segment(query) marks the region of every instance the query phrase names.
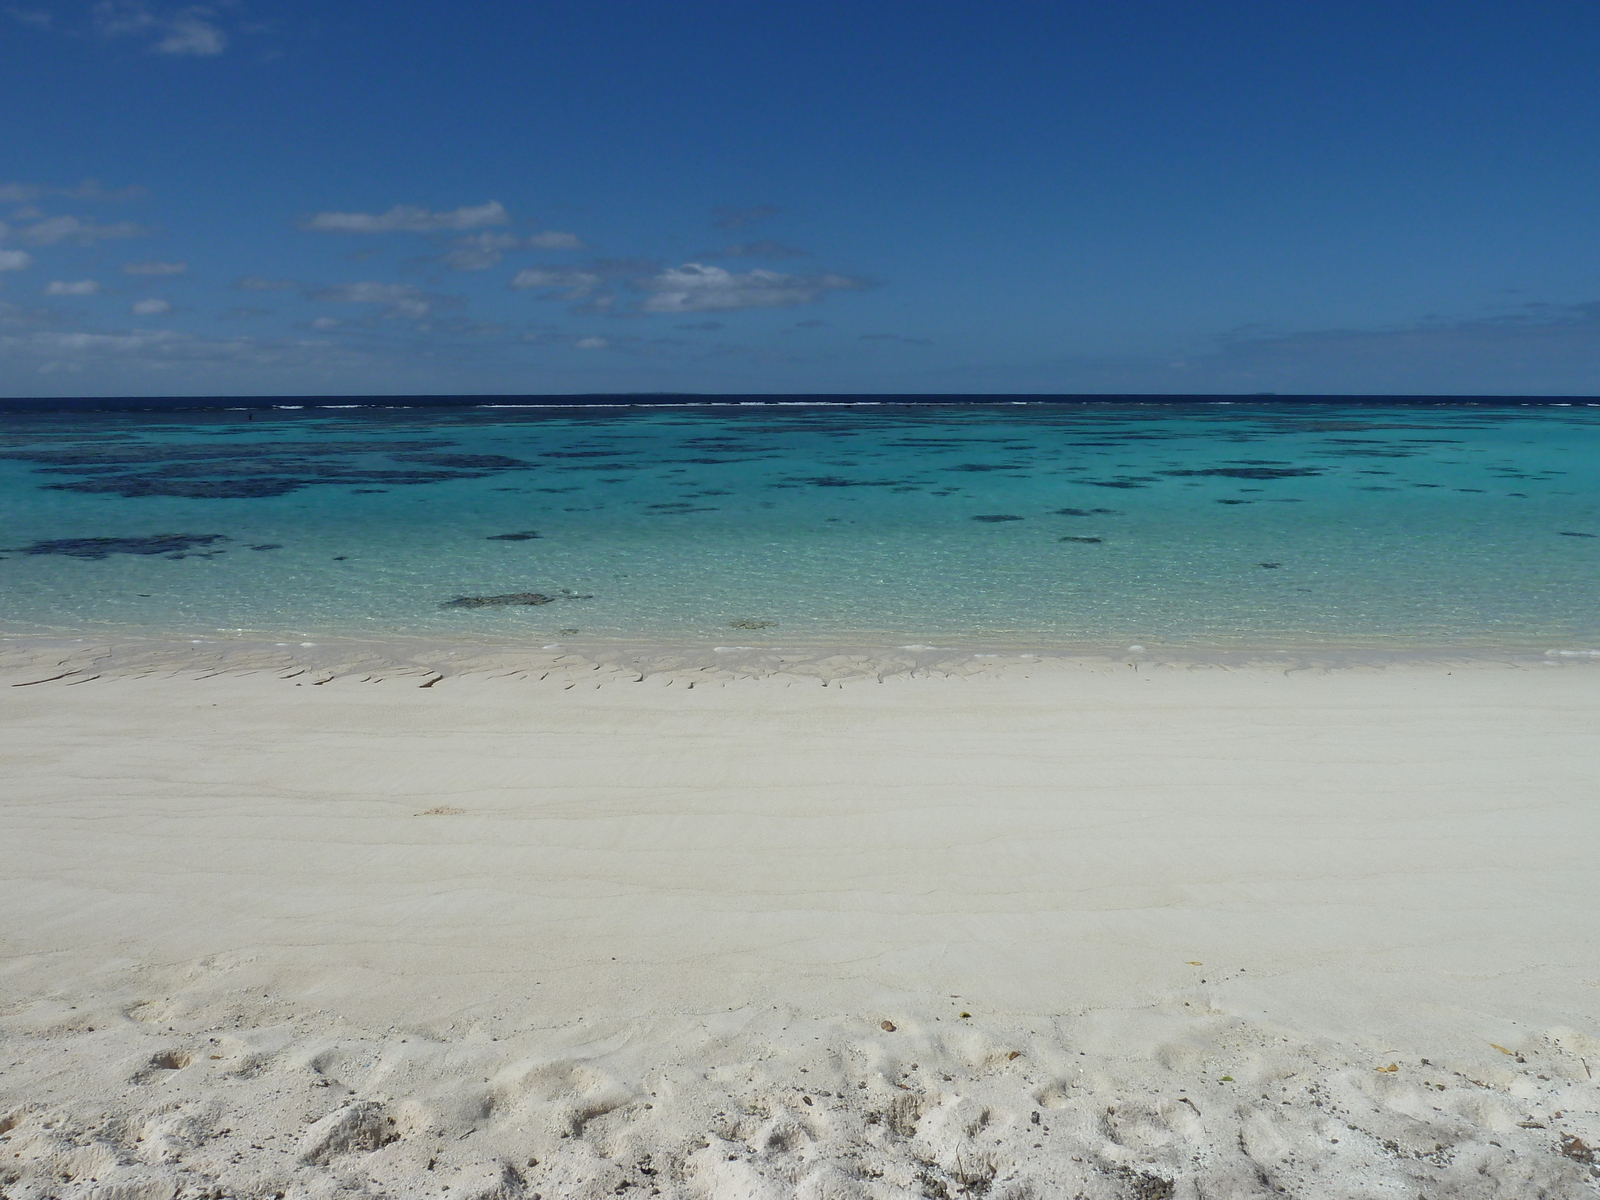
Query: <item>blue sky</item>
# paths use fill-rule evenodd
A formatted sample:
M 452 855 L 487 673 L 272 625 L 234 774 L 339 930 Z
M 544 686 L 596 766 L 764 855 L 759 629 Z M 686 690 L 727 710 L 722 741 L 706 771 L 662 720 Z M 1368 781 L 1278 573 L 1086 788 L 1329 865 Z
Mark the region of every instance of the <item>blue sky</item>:
M 0 3 L 0 72 L 11 117 L 0 150 L 0 392 L 7 395 L 697 392 L 1402 392 L 1600 393 L 1600 7 L 1569 3 L 811 3 L 502 3 L 12 0 Z

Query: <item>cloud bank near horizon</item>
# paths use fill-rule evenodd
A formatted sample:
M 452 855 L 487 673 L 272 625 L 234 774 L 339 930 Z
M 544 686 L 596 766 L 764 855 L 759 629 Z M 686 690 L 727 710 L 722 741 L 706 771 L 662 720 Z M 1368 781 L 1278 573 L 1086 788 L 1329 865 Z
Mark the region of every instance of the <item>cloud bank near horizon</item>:
M 297 230 L 318 269 L 287 279 L 269 271 L 219 276 L 216 266 L 171 253 L 183 248 L 145 219 L 101 217 L 83 206 L 148 202 L 143 189 L 5 183 L 0 200 L 13 206 L 0 226 L 0 273 L 37 302 L 0 305 L 0 389 L 30 395 L 58 375 L 103 390 L 297 390 L 296 369 L 361 392 L 360 370 L 398 380 L 428 357 L 440 390 L 526 391 L 529 361 L 539 362 L 545 387 L 587 378 L 580 390 L 831 391 L 1228 393 L 1589 392 L 1600 390 L 1600 301 L 1563 305 L 1525 303 L 1493 315 L 1366 329 L 1233 331 L 1202 353 L 1111 357 L 1074 355 L 1001 364 L 961 358 L 938 336 L 804 320 L 769 329 L 765 316 L 890 287 L 865 275 L 585 254 L 594 238 L 532 224 L 498 199 L 438 208 L 403 203 L 352 210 L 326 209 L 283 224 Z M 350 261 L 381 263 L 385 255 L 314 252 L 339 242 L 324 235 L 436 248 L 420 257 L 391 259 L 390 273 L 341 278 Z M 781 261 L 805 253 L 775 239 L 729 244 L 717 257 Z M 716 211 L 709 224 L 735 230 L 780 218 L 774 205 Z M 226 298 L 239 291 L 278 294 L 280 308 L 241 307 Z M 158 253 L 107 264 L 104 256 L 132 238 Z M 220 338 L 196 324 L 245 321 L 260 332 Z M 429 271 L 475 285 L 456 292 L 404 277 Z M 73 264 L 114 271 L 126 282 L 120 291 Z M 566 319 L 552 326 L 547 309 L 526 308 L 529 299 L 563 306 Z M 790 377 L 781 388 L 771 383 L 773 364 L 789 364 Z M 516 255 L 561 259 L 519 266 Z M 579 361 L 611 367 L 584 376 Z

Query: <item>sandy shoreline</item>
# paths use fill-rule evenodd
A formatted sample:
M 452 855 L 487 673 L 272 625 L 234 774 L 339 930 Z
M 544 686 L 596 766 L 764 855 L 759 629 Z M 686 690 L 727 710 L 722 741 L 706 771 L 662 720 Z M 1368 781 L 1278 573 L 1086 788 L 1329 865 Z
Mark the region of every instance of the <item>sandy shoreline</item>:
M 1068 644 L 1024 638 L 936 638 L 920 641 L 866 634 L 799 639 L 759 630 L 731 630 L 724 641 L 649 638 L 445 638 L 419 635 L 349 636 L 221 631 L 191 636 L 174 632 L 113 630 L 90 633 L 0 632 L 0 672 L 33 673 L 24 683 L 178 675 L 267 674 L 321 684 L 340 678 L 412 680 L 425 687 L 432 680 L 475 677 L 584 680 L 675 681 L 683 685 L 777 678 L 824 683 L 923 677 L 978 679 L 1114 668 L 1344 671 L 1394 667 L 1457 668 L 1591 665 L 1600 660 L 1600 651 L 1586 643 L 1558 646 L 1506 643 L 1424 645 L 1304 641 L 1230 647 L 1177 644 Z
M 902 671 L 767 669 L 763 679 L 692 664 L 643 673 L 586 658 L 520 670 L 369 671 L 242 661 L 93 668 L 98 645 L 51 683 L 35 643 L 0 668 L 5 928 L 0 974 L 0 1189 L 8 1196 L 332 1195 L 802 1197 L 1592 1196 L 1591 1147 L 1600 1147 L 1600 885 L 1593 781 L 1600 679 L 1587 662 L 1394 665 L 1319 671 L 1117 662 L 915 661 Z

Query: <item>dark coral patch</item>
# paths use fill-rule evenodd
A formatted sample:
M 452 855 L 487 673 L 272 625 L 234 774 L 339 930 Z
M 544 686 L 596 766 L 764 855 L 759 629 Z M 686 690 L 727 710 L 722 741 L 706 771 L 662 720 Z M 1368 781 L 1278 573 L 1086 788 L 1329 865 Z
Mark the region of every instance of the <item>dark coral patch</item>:
M 60 539 L 37 542 L 17 552 L 31 554 L 58 554 L 86 559 L 101 560 L 114 553 L 151 556 L 158 555 L 181 555 L 198 546 L 208 546 L 216 542 L 232 540 L 221 534 L 196 535 L 162 534 L 145 537 L 105 537 Z
M 460 470 L 487 471 L 497 471 L 530 467 L 534 465 L 523 460 L 500 455 L 436 453 L 416 454 L 411 452 L 391 455 L 395 460 Z
M 785 477 L 781 482 L 766 485 L 770 487 L 803 486 L 834 488 L 867 487 L 901 487 L 910 481 L 902 480 L 861 480 L 829 475 L 814 477 Z
M 418 441 L 354 441 L 318 443 L 261 441 L 222 446 L 198 444 L 127 444 L 90 446 L 73 450 L 44 449 L 6 452 L 0 456 L 37 463 L 46 474 L 79 476 L 75 480 L 47 485 L 50 489 L 133 498 L 176 497 L 199 499 L 274 498 L 313 484 L 362 485 L 356 491 L 374 491 L 392 487 L 478 478 L 503 471 L 530 469 L 533 464 L 507 456 L 448 453 L 449 441 L 434 439 Z
M 1296 477 L 1319 476 L 1323 472 L 1316 468 L 1244 467 L 1224 467 L 1222 468 L 1171 470 L 1161 472 L 1165 475 L 1179 477 L 1210 476 L 1255 480 L 1270 480 Z
M 444 603 L 441 607 L 452 608 L 508 607 L 513 606 L 540 606 L 560 600 L 578 600 L 593 599 L 593 595 L 580 595 L 564 590 L 552 595 L 540 593 L 516 593 L 487 596 L 462 596 Z

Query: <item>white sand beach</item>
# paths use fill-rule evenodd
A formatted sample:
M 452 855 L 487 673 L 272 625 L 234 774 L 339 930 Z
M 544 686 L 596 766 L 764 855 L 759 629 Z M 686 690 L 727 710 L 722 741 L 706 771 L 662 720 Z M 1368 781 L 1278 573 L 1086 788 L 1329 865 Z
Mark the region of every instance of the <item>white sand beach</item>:
M 721 678 L 566 667 L 534 674 L 342 674 L 328 682 L 282 670 L 55 673 L 16 661 L 1 676 L 0 1194 L 11 1199 L 325 1196 L 847 1198 L 1577 1197 L 1600 1193 L 1600 803 L 1600 671 L 1591 664 L 1418 664 L 1322 671 L 1108 662 L 1014 663 L 983 675 Z

